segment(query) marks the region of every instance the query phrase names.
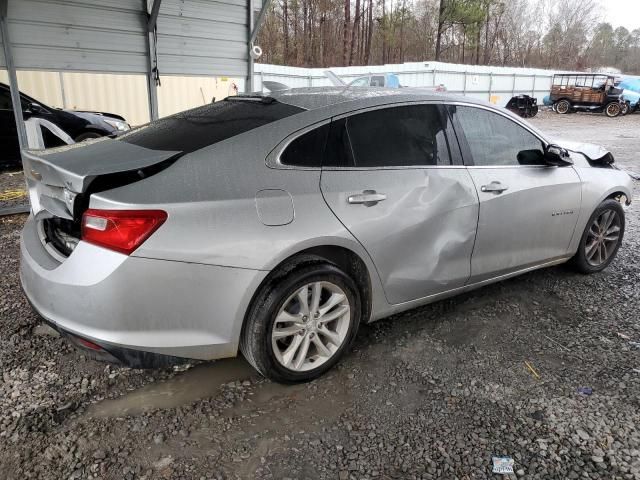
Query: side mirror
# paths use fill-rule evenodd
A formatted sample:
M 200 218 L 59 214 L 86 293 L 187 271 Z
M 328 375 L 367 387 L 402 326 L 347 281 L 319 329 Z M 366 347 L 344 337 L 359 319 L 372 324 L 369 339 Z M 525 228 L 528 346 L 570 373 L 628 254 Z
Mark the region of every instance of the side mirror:
M 567 150 L 557 145 L 552 144 L 545 147 L 544 159 L 547 165 L 556 166 L 565 166 L 572 165 L 573 163 Z
M 26 110 L 27 113 L 36 114 L 41 114 L 46 112 L 46 111 L 40 104 L 34 103 L 29 103 Z

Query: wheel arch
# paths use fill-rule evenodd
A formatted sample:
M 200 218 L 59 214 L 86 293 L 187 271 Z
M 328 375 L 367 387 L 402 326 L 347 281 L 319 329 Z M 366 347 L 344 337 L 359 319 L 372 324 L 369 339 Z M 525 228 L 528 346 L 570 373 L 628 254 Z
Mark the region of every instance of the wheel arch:
M 615 191 L 608 194 L 602 198 L 600 203 L 605 200 L 612 199 L 622 203 L 621 199 L 622 199 L 623 195 L 626 199 L 626 203 L 622 206 L 624 207 L 630 205 L 631 201 L 630 194 L 632 193 L 627 191 L 626 192 L 622 189 L 618 187 L 618 189 L 614 188 Z
M 243 321 L 243 328 L 251 311 L 263 290 L 283 277 L 301 268 L 317 263 L 329 263 L 338 267 L 351 277 L 359 288 L 362 317 L 360 322 L 367 323 L 371 317 L 373 309 L 373 303 L 376 277 L 367 263 L 358 252 L 343 245 L 333 244 L 322 244 L 302 248 L 290 254 L 278 262 L 260 284 L 253 294 L 245 313 Z
M 573 237 L 568 252 L 576 253 L 580 239 L 590 217 L 597 207 L 603 202 L 609 199 L 620 201 L 622 194 L 627 198 L 627 205 L 630 204 L 632 196 L 632 186 L 630 176 L 628 185 L 624 185 L 624 182 L 617 180 L 612 180 L 608 189 L 602 192 L 596 192 L 593 186 L 601 184 L 601 176 L 595 176 L 593 166 L 585 169 L 576 169 L 581 177 L 583 188 L 580 211 Z

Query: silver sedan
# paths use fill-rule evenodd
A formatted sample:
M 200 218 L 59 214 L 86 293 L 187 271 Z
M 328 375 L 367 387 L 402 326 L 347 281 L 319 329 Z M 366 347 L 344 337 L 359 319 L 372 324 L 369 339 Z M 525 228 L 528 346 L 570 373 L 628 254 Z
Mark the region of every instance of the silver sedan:
M 416 90 L 339 87 L 280 91 L 268 96 L 239 96 L 156 121 L 115 138 L 23 154 L 32 210 L 22 235 L 21 279 L 26 296 L 40 315 L 77 345 L 102 358 L 141 368 L 168 365 L 189 359 L 207 360 L 238 355 L 238 349 L 261 374 L 280 382 L 308 381 L 329 370 L 350 347 L 361 324 L 533 270 L 569 261 L 581 273 L 596 273 L 609 266 L 620 246 L 625 228 L 624 208 L 631 200 L 631 177 L 614 167 L 612 154 L 597 146 L 551 141 L 527 123 L 505 110 L 464 98 Z

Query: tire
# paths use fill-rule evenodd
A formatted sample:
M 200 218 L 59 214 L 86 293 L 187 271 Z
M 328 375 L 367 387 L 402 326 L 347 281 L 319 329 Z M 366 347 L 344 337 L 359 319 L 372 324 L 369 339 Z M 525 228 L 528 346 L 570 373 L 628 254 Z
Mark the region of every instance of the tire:
M 621 113 L 619 113 L 623 116 L 627 115 L 630 111 L 630 106 L 628 103 L 624 103 L 621 107 Z
M 569 101 L 565 99 L 564 99 L 557 102 L 556 101 L 555 107 L 555 111 L 560 114 L 565 114 L 569 113 L 571 109 L 571 105 Z
M 614 118 L 620 115 L 622 110 L 621 105 L 617 102 L 611 102 L 605 106 L 605 112 L 606 116 L 610 118 Z
M 592 214 L 588 221 L 580 241 L 579 247 L 577 252 L 571 261 L 574 268 L 581 273 L 588 274 L 599 272 L 605 269 L 614 259 L 622 242 L 625 228 L 625 215 L 624 210 L 619 202 L 615 200 L 609 199 L 601 203 Z M 605 221 L 604 226 L 609 219 L 605 217 L 608 212 L 613 212 L 616 216 L 611 222 L 610 226 L 605 230 L 604 239 L 614 237 L 614 233 L 609 234 L 607 238 L 606 233 L 614 230 L 613 226 L 618 227 L 616 243 L 604 241 L 604 248 L 602 251 L 599 246 L 593 247 L 594 243 L 598 239 L 601 234 L 596 226 L 601 224 L 601 220 Z M 604 249 L 606 256 L 602 262 L 603 256 L 600 256 Z
M 75 138 L 75 143 L 79 143 L 86 140 L 98 138 L 102 138 L 100 137 L 104 136 L 96 132 L 86 132 L 79 135 Z
M 354 281 L 336 266 L 326 263 L 317 263 L 292 270 L 266 284 L 256 296 L 248 313 L 241 333 L 240 349 L 247 360 L 260 374 L 274 381 L 282 383 L 298 383 L 310 381 L 320 376 L 333 367 L 350 347 L 356 335 L 361 317 L 360 293 Z M 321 292 L 318 312 L 327 302 L 329 298 L 336 299 L 343 295 L 345 299 L 327 310 L 324 316 L 313 316 L 313 302 L 316 284 Z M 304 316 L 300 293 L 306 286 L 305 295 L 310 312 L 309 316 Z M 348 311 L 323 325 L 322 320 L 343 311 Z M 301 364 L 297 365 L 304 350 L 305 342 L 309 349 Z M 317 342 L 324 344 L 326 354 L 322 354 Z M 273 337 L 277 328 L 282 336 L 279 340 Z M 336 343 L 329 340 L 327 329 Z M 290 318 L 296 321 L 281 320 Z M 289 333 L 297 328 L 296 333 Z M 294 347 L 295 341 L 300 346 Z

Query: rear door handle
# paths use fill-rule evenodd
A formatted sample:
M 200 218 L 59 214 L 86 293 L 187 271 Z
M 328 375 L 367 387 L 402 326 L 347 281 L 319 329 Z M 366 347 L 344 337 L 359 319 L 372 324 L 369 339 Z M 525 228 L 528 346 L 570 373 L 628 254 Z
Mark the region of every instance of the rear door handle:
M 507 190 L 508 190 L 508 186 L 502 184 L 498 181 L 492 181 L 492 182 L 486 185 L 481 186 L 481 191 L 483 192 L 487 192 L 499 194 Z
M 366 206 L 372 206 L 378 203 L 378 202 L 386 200 L 386 194 L 378 193 L 374 190 L 366 190 L 362 192 L 364 193 L 351 195 L 348 198 L 348 203 L 353 204 L 363 204 Z

